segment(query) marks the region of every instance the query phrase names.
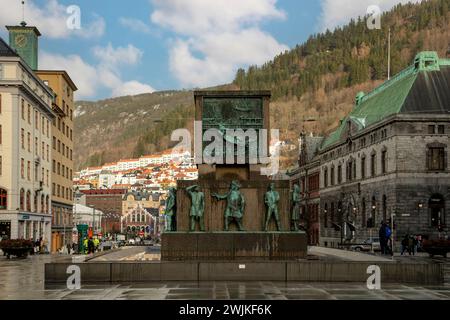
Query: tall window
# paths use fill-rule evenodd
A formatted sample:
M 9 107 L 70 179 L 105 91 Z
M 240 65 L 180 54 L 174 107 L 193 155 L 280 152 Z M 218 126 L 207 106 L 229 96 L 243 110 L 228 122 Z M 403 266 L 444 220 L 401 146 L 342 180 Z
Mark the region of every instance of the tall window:
M 21 129 L 21 148 L 24 149 L 25 149 L 25 134 L 24 129 Z
M 35 154 L 37 157 L 39 149 L 38 146 L 38 139 L 39 138 L 35 137 Z
M 347 180 L 350 181 L 353 179 L 353 160 L 349 160 L 348 164 L 347 165 Z
M 385 174 L 387 171 L 387 151 L 385 150 L 383 150 L 381 154 L 381 168 L 382 174 Z
M 25 178 L 24 169 L 24 160 L 22 157 L 21 162 L 21 178 L 23 179 Z
M 328 169 L 326 166 L 324 169 L 324 186 L 325 188 L 328 187 Z
M 29 191 L 27 191 L 26 200 L 26 210 L 29 212 L 31 212 L 31 192 Z
M 31 123 L 31 107 L 28 103 L 27 114 L 27 120 L 30 125 Z
M 361 159 L 361 179 L 365 179 L 366 175 L 366 158 L 364 155 Z
M 428 170 L 439 171 L 444 171 L 446 167 L 446 154 L 444 145 L 440 144 L 433 144 L 428 146 L 427 155 L 427 168 Z
M 330 182 L 332 186 L 335 184 L 335 169 L 334 164 L 331 168 L 330 173 L 331 177 L 331 181 Z
M 20 210 L 25 210 L 25 193 L 24 189 L 21 189 L 20 192 Z
M 21 101 L 21 116 L 24 121 L 25 119 L 25 103 L 23 98 Z
M 373 178 L 376 174 L 376 153 L 373 153 L 371 156 L 371 175 Z
M 342 183 L 342 165 L 339 165 L 338 168 L 338 184 Z
M 38 111 L 35 110 L 34 112 L 35 116 L 35 129 L 39 130 L 37 129 L 39 129 L 39 124 L 38 115 L 39 115 Z
M 27 133 L 27 142 L 28 152 L 31 152 L 31 137 L 30 133 Z
M 7 209 L 7 190 L 3 189 L 0 189 L 0 209 L 4 209 L 3 210 Z
M 30 182 L 31 178 L 31 163 L 29 160 L 27 163 L 27 178 Z

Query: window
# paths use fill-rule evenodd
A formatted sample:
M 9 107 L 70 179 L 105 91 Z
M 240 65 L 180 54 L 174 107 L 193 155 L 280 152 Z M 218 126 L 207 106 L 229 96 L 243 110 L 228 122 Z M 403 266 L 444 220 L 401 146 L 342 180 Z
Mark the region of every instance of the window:
M 39 130 L 37 129 L 39 129 L 39 125 L 38 114 L 39 114 L 36 110 L 34 111 L 35 117 L 35 129 Z
M 57 150 L 60 154 L 61 150 L 61 143 L 59 139 L 57 145 L 57 147 L 58 145 Z
M 25 119 L 25 103 L 23 98 L 21 101 L 21 116 L 24 121 Z
M 347 165 L 347 180 L 350 181 L 353 179 L 353 160 L 349 160 L 348 164 Z
M 46 132 L 48 138 L 49 136 L 49 123 L 50 123 L 48 119 L 47 121 L 47 125 Z
M 49 184 L 49 170 L 47 170 L 46 173 L 46 185 L 48 188 Z
M 444 134 L 445 132 L 445 126 L 443 125 L 438 125 L 438 134 Z
M 65 136 L 65 131 L 66 125 L 65 127 L 65 122 L 62 122 L 62 132 Z
M 27 120 L 30 125 L 31 123 L 31 107 L 28 103 L 27 114 Z
M 324 169 L 324 186 L 325 188 L 328 187 L 328 169 L 326 166 Z
M 52 183 L 52 195 L 55 196 L 55 183 Z
M 24 160 L 22 157 L 21 162 L 21 178 L 23 179 L 25 178 L 24 169 Z
M 47 143 L 46 153 L 47 161 L 50 161 L 49 154 L 49 146 Z
M 435 134 L 435 125 L 429 125 L 428 128 L 428 134 Z
M 31 163 L 29 160 L 27 163 L 27 180 L 29 180 L 30 182 L 31 178 Z
M 35 154 L 37 157 L 38 153 L 38 139 L 36 136 L 35 141 Z
M 376 153 L 373 153 L 371 156 L 371 175 L 373 178 L 376 174 Z
M 25 134 L 24 129 L 21 129 L 21 148 L 24 149 L 25 149 Z
M 73 133 L 71 128 L 70 131 L 70 140 L 72 140 L 72 133 Z
M 7 209 L 7 190 L 3 189 L 0 189 L 0 209 L 4 210 Z
M 427 155 L 427 166 L 428 170 L 441 171 L 445 170 L 446 155 L 445 148 L 440 146 L 435 145 L 437 146 L 432 146 L 428 148 Z
M 27 144 L 28 152 L 31 152 L 31 137 L 30 133 L 27 133 Z
M 338 168 L 338 184 L 342 183 L 342 165 L 339 165 Z
M 56 137 L 53 136 L 53 140 L 52 145 L 53 149 L 56 150 Z
M 381 154 L 381 168 L 382 174 L 385 174 L 387 171 L 387 151 L 385 150 L 383 150 Z
M 331 168 L 331 172 L 330 173 L 331 177 L 331 181 L 330 182 L 332 186 L 335 184 L 335 169 L 334 164 Z
M 66 144 L 62 143 L 62 155 L 65 156 L 65 145 Z
M 29 212 L 31 212 L 31 192 L 29 191 L 27 191 L 26 200 L 26 210 Z
M 20 210 L 25 210 L 25 193 L 24 189 L 21 189 L 20 192 Z
M 57 161 L 53 160 L 52 165 L 52 169 L 53 173 L 56 173 L 56 162 Z
M 45 159 L 45 143 L 44 142 L 40 143 L 42 144 L 42 154 L 41 154 L 43 159 Z
M 60 172 L 61 166 L 59 162 L 58 161 L 57 166 L 57 174 L 59 175 L 62 173 Z
M 69 128 L 70 127 L 66 126 L 66 136 L 69 137 Z
M 43 115 L 41 118 L 41 126 L 42 134 L 45 134 L 45 119 Z
M 366 175 L 366 158 L 364 155 L 361 159 L 361 179 L 365 179 Z

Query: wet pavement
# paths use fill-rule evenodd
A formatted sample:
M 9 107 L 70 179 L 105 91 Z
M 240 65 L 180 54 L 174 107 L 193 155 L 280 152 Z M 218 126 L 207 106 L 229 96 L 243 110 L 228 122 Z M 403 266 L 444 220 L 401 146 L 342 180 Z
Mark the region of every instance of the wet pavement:
M 66 260 L 68 256 L 37 255 L 21 260 L 8 260 L 0 255 L 0 299 L 53 300 L 157 300 L 172 299 L 195 300 L 225 299 L 288 300 L 292 299 L 349 300 L 401 300 L 405 299 L 450 300 L 450 285 L 432 286 L 422 286 L 399 284 L 382 284 L 382 290 L 368 290 L 365 283 L 323 283 L 245 282 L 178 282 L 150 283 L 82 285 L 81 290 L 69 290 L 63 285 L 44 286 L 44 263 Z

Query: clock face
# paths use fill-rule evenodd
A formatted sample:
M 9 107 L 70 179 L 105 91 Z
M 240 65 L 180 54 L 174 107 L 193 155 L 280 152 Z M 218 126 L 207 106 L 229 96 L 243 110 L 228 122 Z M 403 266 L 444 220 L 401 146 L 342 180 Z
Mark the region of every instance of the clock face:
M 27 37 L 25 35 L 21 34 L 20 34 L 16 36 L 15 41 L 16 46 L 20 47 L 21 48 L 25 47 L 27 43 Z

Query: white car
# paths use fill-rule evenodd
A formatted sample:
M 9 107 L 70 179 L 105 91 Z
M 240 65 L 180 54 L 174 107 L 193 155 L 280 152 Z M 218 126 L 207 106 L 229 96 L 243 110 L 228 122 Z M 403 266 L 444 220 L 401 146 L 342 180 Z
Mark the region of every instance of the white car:
M 134 245 L 135 243 L 135 239 L 129 239 L 128 242 L 129 245 Z

